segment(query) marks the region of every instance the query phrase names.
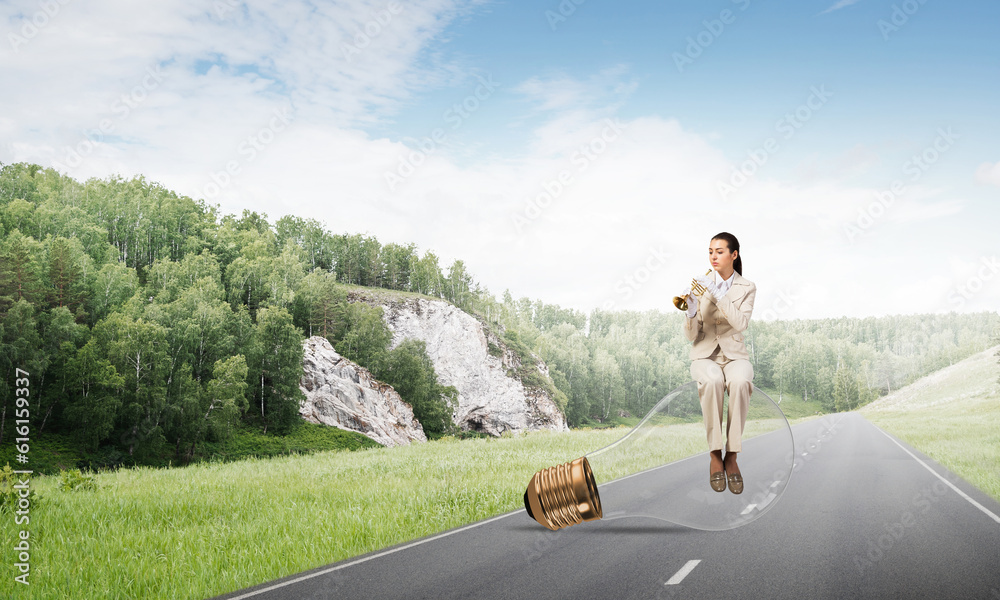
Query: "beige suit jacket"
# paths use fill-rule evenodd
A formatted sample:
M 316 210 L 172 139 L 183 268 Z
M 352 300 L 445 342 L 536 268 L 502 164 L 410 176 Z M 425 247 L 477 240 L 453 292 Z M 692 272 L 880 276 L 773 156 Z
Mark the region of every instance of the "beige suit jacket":
M 736 273 L 732 285 L 722 299 L 717 301 L 707 292 L 699 296 L 699 306 L 695 318 L 684 318 L 683 331 L 687 339 L 693 343 L 690 353 L 691 360 L 708 358 L 716 347 L 720 347 L 724 355 L 732 360 L 749 358 L 744 342 L 743 332 L 747 329 L 753 308 L 756 290 L 754 283 Z

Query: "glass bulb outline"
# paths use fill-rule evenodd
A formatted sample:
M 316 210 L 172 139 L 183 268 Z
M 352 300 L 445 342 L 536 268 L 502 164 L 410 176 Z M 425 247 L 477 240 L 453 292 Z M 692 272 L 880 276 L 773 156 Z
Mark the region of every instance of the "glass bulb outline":
M 648 517 L 699 530 L 726 530 L 748 524 L 770 510 L 787 488 L 794 465 L 794 438 L 788 421 L 780 407 L 762 390 L 754 384 L 747 417 L 757 428 L 769 424 L 770 430 L 756 433 L 747 438 L 757 448 L 750 455 L 752 477 L 742 495 L 709 491 L 699 475 L 707 471 L 702 463 L 684 465 L 686 483 L 652 492 L 646 490 L 628 495 L 628 500 L 652 500 L 653 511 L 622 509 L 618 482 L 659 469 L 670 468 L 696 457 L 705 455 L 703 421 L 701 427 L 701 449 L 681 458 L 676 458 L 595 484 L 594 473 L 610 467 L 614 470 L 614 453 L 637 449 L 648 436 L 667 434 L 666 443 L 671 443 L 679 430 L 669 426 L 692 422 L 693 404 L 698 404 L 697 381 L 689 381 L 667 394 L 628 432 L 617 440 L 568 463 L 536 472 L 525 493 L 525 507 L 530 517 L 550 529 L 556 530 L 588 520 Z M 760 443 L 768 435 L 778 435 L 762 448 Z M 771 480 L 760 474 L 768 468 L 773 469 Z M 687 421 L 679 422 L 678 416 L 686 409 Z M 746 472 L 745 457 L 740 457 L 741 470 Z M 652 448 L 659 448 L 655 439 L 649 442 Z M 669 497 L 669 501 L 656 501 L 660 496 Z M 657 486 L 670 482 L 658 479 Z M 693 429 L 689 426 L 686 431 L 689 437 Z M 668 422 L 656 424 L 657 419 Z

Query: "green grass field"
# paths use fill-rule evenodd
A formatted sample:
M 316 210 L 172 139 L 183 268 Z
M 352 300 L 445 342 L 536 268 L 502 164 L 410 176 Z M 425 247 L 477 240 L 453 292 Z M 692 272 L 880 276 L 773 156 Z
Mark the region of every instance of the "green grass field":
M 97 490 L 62 491 L 59 476 L 44 476 L 31 480 L 38 497 L 30 509 L 31 587 L 15 584 L 13 543 L 4 543 L 0 598 L 125 598 L 202 599 L 438 532 L 523 507 L 522 495 L 532 474 L 539 469 L 565 462 L 619 439 L 628 428 L 555 433 L 542 433 L 498 439 L 443 440 L 397 448 L 378 448 L 248 460 L 231 463 L 204 463 L 178 469 L 136 468 L 96 474 Z M 704 431 L 696 424 L 677 426 L 676 459 L 703 443 Z M 14 540 L 19 529 L 8 512 L 0 515 L 3 540 Z M 633 465 L 637 470 L 663 462 L 664 457 L 645 457 L 654 463 Z M 614 473 L 597 473 L 599 482 L 618 476 Z
M 31 481 L 37 495 L 30 509 L 31 587 L 15 584 L 13 544 L 4 544 L 4 573 L 0 598 L 207 598 L 522 508 L 524 491 L 534 471 L 578 458 L 622 438 L 632 427 L 584 429 L 559 434 L 542 432 L 514 437 L 440 440 L 398 448 L 359 448 L 334 432 L 303 426 L 292 440 L 272 441 L 251 432 L 240 433 L 217 462 L 201 462 L 182 468 L 139 468 L 102 472 L 92 476 L 97 489 L 63 490 L 60 476 L 38 476 Z M 687 424 L 668 416 L 667 435 L 660 429 L 594 474 L 600 483 L 640 470 L 706 451 L 704 430 L 698 414 L 692 413 Z M 0 524 L 3 539 L 14 540 L 19 529 L 10 513 L 1 513 Z M 768 431 L 777 424 L 768 413 L 760 424 L 749 420 L 745 437 Z M 321 442 L 340 444 L 341 451 L 293 454 Z M 58 445 L 49 460 L 72 465 L 72 453 Z M 258 457 L 235 462 L 231 458 L 253 452 Z
M 998 368 L 995 347 L 928 376 L 863 408 L 860 412 L 873 423 L 911 445 L 1000 501 L 1000 394 L 998 390 Z
M 523 508 L 522 494 L 534 471 L 568 461 L 620 439 L 630 428 L 620 427 L 507 437 L 457 440 L 452 438 L 397 448 L 369 448 L 249 459 L 236 462 L 207 462 L 174 469 L 135 468 L 94 475 L 95 489 L 63 490 L 58 476 L 40 476 L 31 481 L 37 495 L 30 509 L 31 587 L 15 584 L 13 542 L 20 528 L 11 513 L 0 513 L 4 564 L 0 598 L 124 598 L 203 599 Z M 867 418 L 927 453 L 995 497 L 1000 497 L 996 466 L 1000 463 L 1000 415 L 994 384 L 979 375 L 980 387 L 970 387 L 971 373 L 995 367 L 995 363 L 971 363 L 928 383 L 919 383 L 863 409 Z M 670 425 L 671 453 L 635 452 L 636 464 L 615 466 L 616 472 L 595 472 L 599 483 L 635 471 L 704 451 L 704 431 L 700 423 Z M 780 406 L 791 422 L 814 417 L 819 405 L 786 396 Z M 295 452 L 296 448 L 282 446 L 273 452 Z M 748 427 L 747 436 L 766 430 Z M 248 448 L 261 442 L 247 439 Z M 302 435 L 317 435 L 305 428 Z

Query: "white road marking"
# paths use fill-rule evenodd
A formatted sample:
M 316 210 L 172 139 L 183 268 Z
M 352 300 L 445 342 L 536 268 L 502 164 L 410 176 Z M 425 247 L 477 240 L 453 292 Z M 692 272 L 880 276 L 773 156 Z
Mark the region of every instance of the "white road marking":
M 336 566 L 314 572 L 229 599 L 230 600 L 242 600 L 248 598 L 329 573 L 391 554 L 464 531 L 523 512 L 518 510 L 443 533 L 402 546 L 375 554 Z
M 310 573 L 257 590 L 233 597 L 228 600 L 244 600 L 273 590 L 278 589 L 352 566 L 385 556 L 445 537 L 516 514 L 523 514 L 520 509 L 487 520 L 475 523 L 395 548 L 374 554 L 342 564 Z M 696 567 L 700 560 L 691 560 L 666 583 L 670 585 L 677 584 Z M 606 486 L 639 475 L 684 461 L 697 458 L 702 455 L 692 455 L 692 456 L 659 466 L 612 481 L 600 484 Z M 609 515 L 605 513 L 604 520 L 608 520 Z
M 757 505 L 752 503 L 751 503 L 742 511 L 741 515 L 745 515 L 749 513 L 755 509 Z
M 954 490 L 958 494 L 995 521 L 1000 524 L 1000 517 L 969 496 L 949 481 L 936 472 L 929 466 L 906 448 L 890 435 L 879 427 L 872 424 L 877 429 L 920 464 L 943 482 Z
M 683 580 L 702 560 L 689 560 L 686 564 L 669 579 L 664 585 L 675 585 L 680 584 Z

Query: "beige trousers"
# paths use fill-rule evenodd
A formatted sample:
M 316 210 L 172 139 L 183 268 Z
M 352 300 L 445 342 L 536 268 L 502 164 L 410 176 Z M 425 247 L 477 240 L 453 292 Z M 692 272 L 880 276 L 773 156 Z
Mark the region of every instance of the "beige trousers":
M 742 445 L 742 434 L 753 389 L 753 366 L 747 359 L 729 360 L 717 346 L 708 359 L 693 359 L 690 370 L 692 376 L 698 383 L 698 391 L 710 450 L 719 450 L 723 449 L 722 415 L 724 392 L 728 392 L 730 400 L 727 413 L 726 432 L 726 452 L 740 452 Z

